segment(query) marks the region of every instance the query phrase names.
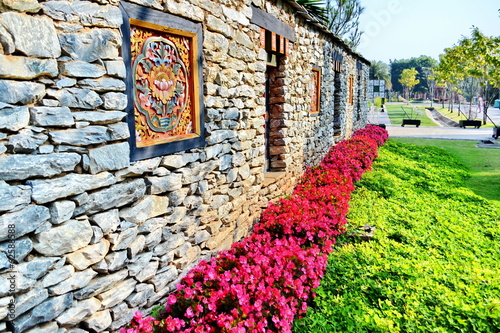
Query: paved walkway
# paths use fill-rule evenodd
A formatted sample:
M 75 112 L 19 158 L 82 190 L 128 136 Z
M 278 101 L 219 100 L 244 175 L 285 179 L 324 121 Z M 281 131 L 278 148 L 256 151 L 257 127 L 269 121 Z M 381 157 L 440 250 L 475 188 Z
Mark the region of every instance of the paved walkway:
M 473 140 L 477 141 L 484 140 L 491 140 L 500 142 L 500 137 L 496 140 L 492 138 L 493 132 L 493 128 L 489 127 L 482 127 L 478 129 L 471 127 L 466 128 L 452 127 L 428 127 L 422 126 L 418 127 L 411 125 L 406 125 L 403 127 L 399 124 L 391 124 L 387 112 L 379 112 L 373 117 L 375 122 L 386 125 L 390 137 L 405 137 L 414 138 L 437 139 L 460 140 Z M 500 109 L 491 107 L 488 110 L 488 114 L 493 120 L 496 125 L 500 127 Z

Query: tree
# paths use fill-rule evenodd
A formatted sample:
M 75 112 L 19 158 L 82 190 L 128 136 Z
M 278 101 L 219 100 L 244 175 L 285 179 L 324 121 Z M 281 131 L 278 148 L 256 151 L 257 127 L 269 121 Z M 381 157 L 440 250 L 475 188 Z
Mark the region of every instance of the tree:
M 363 31 L 359 30 L 359 16 L 363 13 L 364 9 L 359 0 L 326 0 L 326 13 L 328 20 L 327 28 L 336 35 L 342 38 L 351 48 L 355 49 L 359 44 Z
M 405 96 L 408 101 L 410 99 L 410 95 L 413 88 L 415 86 L 421 81 L 416 78 L 416 76 L 418 73 L 416 69 L 414 68 L 410 68 L 412 69 L 404 69 L 401 74 L 400 79 L 398 80 L 404 88 Z
M 398 79 L 400 78 L 401 74 L 404 69 L 409 69 L 414 68 L 418 71 L 417 78 L 420 82 L 414 87 L 414 91 L 418 93 L 426 93 L 429 91 L 429 87 L 427 86 L 427 82 L 424 68 L 428 69 L 432 69 L 436 67 L 438 63 L 436 60 L 431 57 L 423 55 L 417 58 L 414 58 L 398 60 L 390 60 L 391 73 L 391 77 L 393 90 L 403 93 L 403 86 L 399 83 Z
M 325 3 L 321 0 L 297 0 L 296 2 L 302 6 L 307 10 L 309 14 L 318 20 L 318 21 L 326 26 L 328 23 L 328 17 L 326 14 L 326 10 L 324 7 Z
M 463 37 L 458 44 L 450 48 L 445 49 L 445 53 L 441 56 L 441 60 L 438 71 L 441 79 L 450 82 L 456 83 L 465 80 L 470 77 L 478 79 L 485 103 L 484 108 L 483 123 L 486 123 L 487 117 L 487 110 L 493 99 L 497 96 L 500 85 L 500 37 L 485 37 L 477 28 L 473 27 L 471 37 L 467 38 Z

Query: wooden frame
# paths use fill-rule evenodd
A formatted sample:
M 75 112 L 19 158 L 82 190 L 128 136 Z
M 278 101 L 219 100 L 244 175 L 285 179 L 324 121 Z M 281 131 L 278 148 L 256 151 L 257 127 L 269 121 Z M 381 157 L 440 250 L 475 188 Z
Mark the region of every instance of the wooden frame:
M 320 110 L 321 85 L 321 71 L 319 68 L 313 67 L 311 73 L 311 79 L 310 86 L 311 98 L 310 113 L 311 115 L 315 115 L 319 114 Z
M 198 147 L 205 146 L 204 129 L 202 63 L 202 28 L 199 24 L 155 10 L 128 3 L 121 2 L 120 6 L 124 19 L 122 27 L 123 40 L 122 51 L 127 70 L 126 80 L 128 100 L 127 119 L 131 135 L 129 139 L 132 161 L 140 160 Z M 169 26 L 163 26 L 167 21 Z

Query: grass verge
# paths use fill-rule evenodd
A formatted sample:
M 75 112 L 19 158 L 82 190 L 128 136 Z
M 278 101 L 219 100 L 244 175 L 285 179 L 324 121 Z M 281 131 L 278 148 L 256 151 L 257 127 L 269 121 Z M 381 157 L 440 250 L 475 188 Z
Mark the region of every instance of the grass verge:
M 404 144 L 391 139 L 380 150 L 380 156 L 373 165 L 374 170 L 366 174 L 358 184 L 350 203 L 349 230 L 330 256 L 327 272 L 306 317 L 295 322 L 294 332 L 385 332 L 389 333 L 438 332 L 470 332 L 491 333 L 500 331 L 500 256 L 498 250 L 500 235 L 499 209 L 493 202 L 475 194 L 464 186 L 469 176 L 468 168 L 456 155 L 438 147 Z M 371 241 L 360 241 L 359 226 L 372 225 L 377 229 Z
M 467 104 L 466 106 L 462 106 L 462 111 L 460 114 L 456 111 L 450 112 L 447 107 L 443 108 L 444 107 L 435 107 L 437 111 L 438 111 L 445 116 L 449 118 L 458 122 L 461 120 L 466 120 L 469 118 L 468 115 L 469 106 Z M 474 120 L 478 120 L 482 121 L 482 114 L 478 114 L 474 111 L 471 114 L 471 118 Z M 492 123 L 488 121 L 486 125 L 481 125 L 481 127 L 495 127 Z M 474 106 L 473 109 L 474 110 Z
M 418 114 L 409 106 L 401 104 L 386 104 L 386 109 L 388 113 L 391 124 L 396 125 L 401 125 L 404 119 L 417 119 L 421 120 L 421 126 L 426 126 L 437 127 L 438 125 L 426 115 L 425 108 L 421 106 L 417 106 L 420 111 L 421 115 Z

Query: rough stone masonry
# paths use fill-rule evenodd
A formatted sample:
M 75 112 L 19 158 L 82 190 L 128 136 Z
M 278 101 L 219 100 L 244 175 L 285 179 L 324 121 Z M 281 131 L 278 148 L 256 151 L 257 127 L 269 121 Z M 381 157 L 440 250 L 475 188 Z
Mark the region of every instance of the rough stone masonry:
M 118 0 L 0 0 L 0 332 L 114 332 L 128 322 L 137 309 L 147 313 L 165 299 L 186 272 L 202 259 L 207 259 L 249 234 L 262 209 L 281 195 L 289 194 L 305 167 L 318 163 L 331 146 L 366 124 L 366 86 L 369 62 L 351 50 L 339 39 L 314 22 L 292 0 L 130 0 L 134 5 L 179 17 L 202 26 L 203 104 L 205 145 L 162 156 L 131 162 L 128 106 L 127 71 L 123 55 L 121 25 L 126 23 Z M 293 34 L 289 52 L 270 64 L 268 51 L 260 45 L 261 28 L 273 33 L 273 26 L 262 27 L 253 22 L 256 9 L 290 28 Z M 313 66 L 321 70 L 320 112 L 311 114 L 311 71 Z M 272 76 L 272 86 L 266 91 L 266 75 Z

